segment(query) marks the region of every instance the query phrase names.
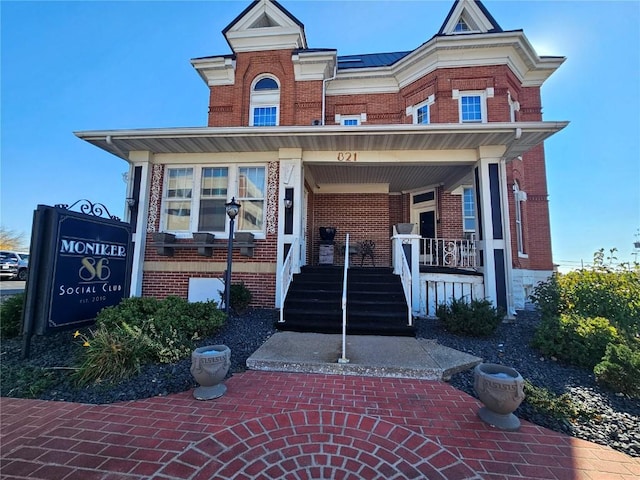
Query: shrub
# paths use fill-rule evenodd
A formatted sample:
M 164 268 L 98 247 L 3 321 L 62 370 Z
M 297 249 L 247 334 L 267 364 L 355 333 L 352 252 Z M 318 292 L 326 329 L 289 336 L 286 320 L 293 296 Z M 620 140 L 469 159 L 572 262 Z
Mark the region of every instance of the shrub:
M 575 313 L 587 317 L 602 317 L 607 318 L 620 330 L 630 335 L 640 330 L 640 271 L 621 269 L 615 270 L 601 267 L 566 273 L 561 278 L 561 284 L 566 300 L 568 308 Z
M 161 300 L 145 297 L 134 297 L 123 300 L 119 305 L 103 309 L 98 315 L 96 321 L 98 326 L 109 328 L 117 327 L 126 324 L 132 327 L 139 327 L 148 332 L 149 320 L 153 319 L 153 324 L 158 331 L 168 331 L 172 328 L 181 341 L 186 342 L 211 335 L 224 324 L 225 318 L 224 312 L 218 310 L 216 302 L 195 302 L 191 303 L 180 297 L 171 296 Z
M 239 283 L 231 285 L 230 296 L 230 307 L 237 313 L 241 313 L 247 309 L 251 302 L 253 298 L 251 291 L 247 288 L 243 281 Z M 221 292 L 221 297 L 224 297 L 224 292 Z
M 567 393 L 560 395 L 556 395 L 544 388 L 538 387 L 525 379 L 524 385 L 525 401 L 541 414 L 550 416 L 557 419 L 563 419 L 571 422 L 581 417 L 586 417 L 590 416 L 590 412 L 582 408 L 572 400 L 571 395 Z
M 108 329 L 120 326 L 125 323 L 131 326 L 140 326 L 149 318 L 153 317 L 160 307 L 160 300 L 153 297 L 133 297 L 124 299 L 117 305 L 105 308 L 98 313 L 96 320 L 97 324 Z
M 493 333 L 501 322 L 504 316 L 504 312 L 500 309 L 494 308 L 489 300 L 473 300 L 469 303 L 462 299 L 452 299 L 450 305 L 442 304 L 437 307 L 437 315 L 443 323 L 446 330 L 452 333 L 470 336 L 487 336 Z
M 25 296 L 23 292 L 18 294 L 12 295 L 5 299 L 0 306 L 0 338 L 8 338 L 20 335 L 22 326 L 22 321 L 24 300 Z
M 612 344 L 607 345 L 605 356 L 602 361 L 594 369 L 596 380 L 614 391 L 624 393 L 632 397 L 640 398 L 640 349 L 635 342 L 632 347 L 622 344 Z
M 544 317 L 534 335 L 533 346 L 539 349 L 544 355 L 556 357 L 574 365 L 592 368 L 602 359 L 608 344 L 618 339 L 618 332 L 611 324 L 608 319 L 600 317 L 584 317 L 574 314 L 563 314 L 559 317 Z
M 118 380 L 129 377 L 138 371 L 141 365 L 151 362 L 170 363 L 178 361 L 189 356 L 194 347 L 194 341 L 212 335 L 223 324 L 226 317 L 223 311 L 218 310 L 215 302 L 200 302 L 190 303 L 186 300 L 178 297 L 168 297 L 163 300 L 152 298 L 131 298 L 123 300 L 119 305 L 103 309 L 98 315 L 96 321 L 96 330 L 83 338 L 85 346 L 78 371 L 75 376 L 79 384 L 85 384 L 89 382 Z
M 530 296 L 531 300 L 535 303 L 543 318 L 548 317 L 555 317 L 559 314 L 565 311 L 566 307 L 562 299 L 562 290 L 558 274 L 555 273 L 545 282 L 538 283 Z
M 640 268 L 637 264 L 633 266 L 623 265 L 616 267 L 605 265 L 602 260 L 604 254 L 601 250 L 594 255 L 595 262 L 594 267 L 570 272 L 565 274 L 555 274 L 547 281 L 536 286 L 531 297 L 544 317 L 551 316 L 555 317 L 563 313 L 571 313 L 586 317 L 605 317 L 623 334 L 630 338 L 640 332 Z

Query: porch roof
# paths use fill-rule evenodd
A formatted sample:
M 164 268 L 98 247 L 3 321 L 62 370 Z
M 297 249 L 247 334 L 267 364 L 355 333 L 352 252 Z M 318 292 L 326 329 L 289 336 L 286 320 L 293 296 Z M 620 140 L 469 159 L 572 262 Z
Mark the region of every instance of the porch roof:
M 345 126 L 338 125 L 322 126 L 233 127 L 201 127 L 81 131 L 73 132 L 77 137 L 129 162 L 128 154 L 132 151 L 149 151 L 156 154 L 169 153 L 204 153 L 277 151 L 282 148 L 299 148 L 312 151 L 454 150 L 478 148 L 482 146 L 506 145 L 504 157 L 508 160 L 521 155 L 568 125 L 568 122 L 550 122 L 486 123 L 479 124 L 379 125 Z

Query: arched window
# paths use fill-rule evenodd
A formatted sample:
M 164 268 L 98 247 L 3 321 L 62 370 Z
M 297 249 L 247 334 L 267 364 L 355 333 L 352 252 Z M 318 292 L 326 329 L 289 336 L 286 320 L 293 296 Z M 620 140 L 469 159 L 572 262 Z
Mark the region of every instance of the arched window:
M 250 117 L 250 126 L 275 126 L 279 125 L 280 88 L 276 79 L 269 76 L 259 76 L 254 81 L 251 92 Z

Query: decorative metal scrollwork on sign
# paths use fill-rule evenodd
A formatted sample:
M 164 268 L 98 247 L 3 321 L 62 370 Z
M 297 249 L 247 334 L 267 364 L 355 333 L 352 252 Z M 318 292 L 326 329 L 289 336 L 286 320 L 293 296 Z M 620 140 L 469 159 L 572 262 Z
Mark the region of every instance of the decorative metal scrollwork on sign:
M 107 208 L 104 204 L 100 203 L 94 203 L 86 199 L 82 199 L 77 201 L 71 205 L 65 204 L 56 204 L 55 207 L 70 210 L 77 206 L 77 211 L 88 215 L 92 215 L 98 217 L 103 217 L 108 218 L 112 220 L 121 221 L 120 217 L 114 216 L 116 215 L 111 215 Z

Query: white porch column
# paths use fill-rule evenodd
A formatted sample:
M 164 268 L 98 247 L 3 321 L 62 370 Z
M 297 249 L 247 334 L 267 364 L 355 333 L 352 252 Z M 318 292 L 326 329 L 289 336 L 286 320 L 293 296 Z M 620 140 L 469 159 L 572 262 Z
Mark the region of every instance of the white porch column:
M 296 148 L 281 148 L 279 152 L 279 177 L 277 247 L 277 262 L 275 302 L 277 308 L 281 308 L 280 301 L 280 294 L 282 287 L 282 268 L 285 258 L 285 245 L 292 245 L 296 237 L 300 240 L 294 261 L 296 274 L 299 272 L 302 236 L 302 223 L 304 204 L 304 196 L 302 162 L 302 149 Z M 284 202 L 288 195 L 293 203 L 289 213 L 285 207 Z
M 504 201 L 506 188 L 504 165 L 502 157 L 506 147 L 500 146 L 479 147 L 479 159 L 474 168 L 477 216 L 478 251 L 480 270 L 484 274 L 485 295 L 495 306 L 502 307 L 508 315 L 513 311 L 510 280 L 511 276 L 509 223 L 508 209 Z
M 131 277 L 130 296 L 142 296 L 142 290 L 144 255 L 146 244 L 146 236 L 148 228 L 148 222 L 149 206 L 151 199 L 151 167 L 153 159 L 153 154 L 148 151 L 131 151 L 129 155 L 130 168 L 129 173 L 129 183 L 127 187 L 127 196 L 132 197 L 134 174 L 136 167 L 141 167 L 139 198 L 136 226 L 136 231 L 133 235 L 134 249 L 133 253 Z

